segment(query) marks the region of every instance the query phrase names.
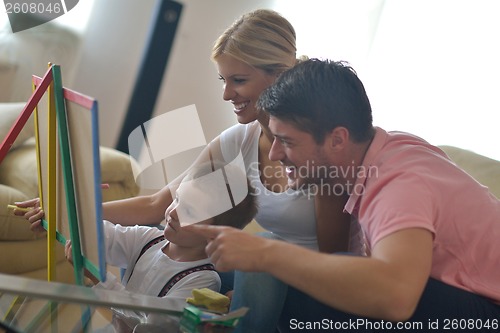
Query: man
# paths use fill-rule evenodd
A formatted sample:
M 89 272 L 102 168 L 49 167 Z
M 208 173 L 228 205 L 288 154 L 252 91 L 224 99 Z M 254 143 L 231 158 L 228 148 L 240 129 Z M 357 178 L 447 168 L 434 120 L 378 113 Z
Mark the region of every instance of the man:
M 394 324 L 409 320 L 415 330 L 445 329 L 498 330 L 500 322 L 500 201 L 485 188 L 451 162 L 440 149 L 411 134 L 399 132 L 387 132 L 372 125 L 371 107 L 363 85 L 352 68 L 345 63 L 312 59 L 299 64 L 281 75 L 276 82 L 260 96 L 258 107 L 270 114 L 269 126 L 275 138 L 269 157 L 286 165 L 291 179 L 306 175 L 309 181 L 321 185 L 318 190 L 328 190 L 350 196 L 344 210 L 358 220 L 364 233 L 368 253 L 366 257 L 318 253 L 286 243 L 256 237 L 228 228 L 201 227 L 196 229 L 211 240 L 206 249 L 217 269 L 268 272 L 304 293 L 298 298 L 305 300 L 309 296 L 323 304 L 339 322 L 350 314 L 374 320 L 369 323 L 360 321 L 361 329 L 382 328 L 403 328 Z

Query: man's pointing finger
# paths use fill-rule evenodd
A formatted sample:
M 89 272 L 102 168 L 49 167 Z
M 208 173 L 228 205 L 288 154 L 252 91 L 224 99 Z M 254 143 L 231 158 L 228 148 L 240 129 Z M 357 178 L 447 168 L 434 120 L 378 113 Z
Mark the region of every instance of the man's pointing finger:
M 208 239 L 215 239 L 218 235 L 224 231 L 225 227 L 206 225 L 196 224 L 192 224 L 194 225 L 184 226 L 185 230 L 195 233 L 204 237 Z

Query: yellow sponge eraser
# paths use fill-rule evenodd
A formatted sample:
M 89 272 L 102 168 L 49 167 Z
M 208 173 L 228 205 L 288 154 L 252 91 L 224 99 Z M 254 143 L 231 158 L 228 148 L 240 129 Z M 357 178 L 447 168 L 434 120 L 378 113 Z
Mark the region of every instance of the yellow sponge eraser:
M 210 310 L 220 312 L 227 312 L 230 304 L 230 299 L 226 296 L 207 288 L 202 288 L 200 289 L 193 289 L 192 292 L 193 297 L 186 299 L 188 303 L 198 306 L 202 306 Z

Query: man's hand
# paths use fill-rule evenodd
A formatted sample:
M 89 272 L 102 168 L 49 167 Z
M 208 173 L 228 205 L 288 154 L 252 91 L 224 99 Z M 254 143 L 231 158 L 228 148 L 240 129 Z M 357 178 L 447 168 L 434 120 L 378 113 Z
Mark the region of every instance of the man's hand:
M 185 229 L 201 235 L 207 239 L 206 253 L 211 259 L 217 270 L 224 271 L 236 270 L 260 272 L 264 270 L 265 264 L 264 265 L 266 255 L 271 249 L 273 242 L 277 241 L 255 236 L 241 230 L 230 227 L 203 225 L 198 225 L 185 226 Z

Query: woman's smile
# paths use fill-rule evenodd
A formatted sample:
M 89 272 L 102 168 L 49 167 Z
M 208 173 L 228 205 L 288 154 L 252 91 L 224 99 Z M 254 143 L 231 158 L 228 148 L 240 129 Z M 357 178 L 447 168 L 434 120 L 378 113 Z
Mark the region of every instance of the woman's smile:
M 250 103 L 248 100 L 247 102 L 243 102 L 235 103 L 237 102 L 232 102 L 234 107 L 234 112 L 237 114 L 244 111 L 245 109 Z

